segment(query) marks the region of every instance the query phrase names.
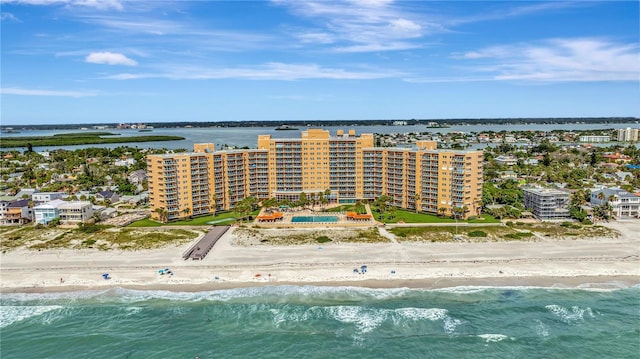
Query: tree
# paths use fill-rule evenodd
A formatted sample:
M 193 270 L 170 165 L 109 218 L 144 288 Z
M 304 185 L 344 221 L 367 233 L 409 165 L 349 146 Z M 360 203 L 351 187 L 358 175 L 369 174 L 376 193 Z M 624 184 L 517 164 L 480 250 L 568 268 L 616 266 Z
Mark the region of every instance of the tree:
M 191 218 L 190 213 L 191 215 L 191 208 L 189 207 L 187 207 L 183 209 L 183 213 L 187 216 L 185 217 Z
M 168 212 L 164 207 L 160 207 L 153 210 L 158 215 L 158 217 L 162 223 L 166 223 L 166 222 L 168 219 Z
M 305 207 L 308 203 L 308 198 L 305 192 L 301 192 L 299 196 L 299 202 L 300 207 Z
M 216 213 L 216 208 L 217 204 L 216 203 L 217 197 L 214 193 L 211 198 L 210 208 L 210 212 L 211 212 L 214 217 Z
M 414 199 L 415 213 L 418 213 L 419 206 L 418 205 L 419 200 L 420 202 L 421 197 L 420 193 L 416 192 L 414 195 Z
M 445 214 L 447 210 L 445 207 L 441 207 L 439 208 L 438 209 L 439 215 L 444 217 Z

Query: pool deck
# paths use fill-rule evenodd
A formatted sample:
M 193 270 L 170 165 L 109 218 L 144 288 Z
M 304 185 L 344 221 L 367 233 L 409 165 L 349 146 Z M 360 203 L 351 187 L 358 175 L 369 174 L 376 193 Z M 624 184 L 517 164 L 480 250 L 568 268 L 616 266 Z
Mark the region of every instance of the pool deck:
M 283 212 L 283 217 L 281 220 L 269 222 L 256 220 L 253 223 L 262 227 L 276 228 L 280 227 L 295 228 L 326 227 L 369 227 L 377 224 L 372 215 L 370 219 L 364 220 L 357 220 L 347 219 L 347 212 L 326 212 L 304 209 L 306 210 L 290 211 Z M 335 222 L 292 222 L 292 217 L 299 217 L 302 216 L 335 216 L 338 220 Z M 269 215 L 269 211 L 267 209 L 263 209 L 259 215 Z M 366 206 L 367 213 L 371 215 L 369 205 Z

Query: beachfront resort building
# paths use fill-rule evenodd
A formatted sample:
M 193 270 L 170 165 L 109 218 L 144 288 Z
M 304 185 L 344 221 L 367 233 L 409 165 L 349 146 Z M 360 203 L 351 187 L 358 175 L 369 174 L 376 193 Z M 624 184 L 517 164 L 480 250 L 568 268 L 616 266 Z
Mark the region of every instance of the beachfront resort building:
M 570 194 L 567 192 L 551 188 L 535 187 L 523 188 L 524 203 L 524 207 L 530 210 L 539 220 L 565 220 L 570 218 L 569 208 L 570 202 Z
M 301 196 L 323 196 L 333 203 L 354 203 L 360 200 L 373 200 L 385 194 L 391 198 L 390 204 L 405 209 L 417 209 L 425 212 L 452 214 L 456 208 L 462 209 L 465 217 L 480 214 L 483 168 L 481 151 L 437 150 L 435 141 L 417 141 L 415 148 L 389 148 L 375 147 L 373 134 L 356 135 L 354 130 L 338 131 L 335 136 L 323 129 L 310 129 L 302 132 L 301 138 L 273 138 L 269 135 L 259 135 L 257 149 L 226 150 L 216 151 L 214 144 L 195 144 L 192 153 L 175 153 L 147 156 L 147 168 L 152 218 L 169 220 L 231 209 L 242 199 L 251 196 L 261 199 L 274 198 L 280 200 L 298 201 Z

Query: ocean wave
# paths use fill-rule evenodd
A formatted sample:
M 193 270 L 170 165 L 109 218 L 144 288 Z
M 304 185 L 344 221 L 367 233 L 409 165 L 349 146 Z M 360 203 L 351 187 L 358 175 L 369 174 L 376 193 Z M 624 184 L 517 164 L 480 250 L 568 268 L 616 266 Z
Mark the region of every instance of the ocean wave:
M 504 340 L 507 339 L 515 340 L 515 339 L 506 335 L 500 334 L 481 334 L 477 336 L 483 339 L 484 339 L 486 343 L 499 342 Z
M 585 314 L 591 318 L 595 317 L 590 307 L 582 308 L 576 306 L 572 306 L 569 310 L 569 308 L 558 305 L 553 304 L 545 306 L 546 310 L 547 309 L 557 317 L 567 324 L 584 321 Z
M 23 320 L 41 315 L 51 311 L 62 309 L 63 307 L 58 305 L 38 306 L 20 306 L 4 305 L 0 307 L 0 328 L 3 328 L 12 324 Z

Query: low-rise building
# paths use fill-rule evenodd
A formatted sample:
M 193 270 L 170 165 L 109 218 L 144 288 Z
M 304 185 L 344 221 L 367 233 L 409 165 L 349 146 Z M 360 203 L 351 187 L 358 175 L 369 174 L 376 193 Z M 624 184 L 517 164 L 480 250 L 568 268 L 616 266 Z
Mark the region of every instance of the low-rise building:
M 145 170 L 140 169 L 140 170 L 133 171 L 129 174 L 128 179 L 129 182 L 133 184 L 138 184 L 144 182 L 148 177 Z
M 579 136 L 579 142 L 588 142 L 592 143 L 605 142 L 610 142 L 610 136 L 606 135 L 582 135 L 584 136 Z
M 38 192 L 31 195 L 32 202 L 33 201 L 37 205 L 52 201 L 58 199 L 63 199 L 63 198 L 66 194 L 62 192 Z
M 73 224 L 82 223 L 87 221 L 92 218 L 93 212 L 93 205 L 88 201 L 73 201 L 71 202 L 65 202 L 58 206 L 59 215 L 61 223 L 69 224 Z
M 495 158 L 495 160 L 498 165 L 505 166 L 512 166 L 516 164 L 517 164 L 517 159 L 515 156 L 507 155 L 501 155 Z
M 640 196 L 618 188 L 606 188 L 595 191 L 592 191 L 590 201 L 592 205 L 610 204 L 613 210 L 613 212 L 616 218 L 636 218 L 640 217 Z
M 65 201 L 58 199 L 34 207 L 33 209 L 35 221 L 35 223 L 40 224 L 47 224 L 53 220 L 59 217 L 59 212 L 58 207 L 64 203 L 66 203 Z
M 108 200 L 112 203 L 119 201 L 119 196 L 114 192 L 106 190 L 107 191 L 103 191 L 99 192 L 95 195 L 95 199 L 102 202 Z
M 525 208 L 530 210 L 539 220 L 560 220 L 570 218 L 569 210 L 570 198 L 570 194 L 567 192 L 552 188 L 535 187 L 523 188 L 524 202 Z
M 29 199 L 23 199 L 21 200 L 16 200 L 6 203 L 0 207 L 0 225 L 19 225 L 27 223 L 33 220 L 33 213 L 32 208 L 29 207 Z

